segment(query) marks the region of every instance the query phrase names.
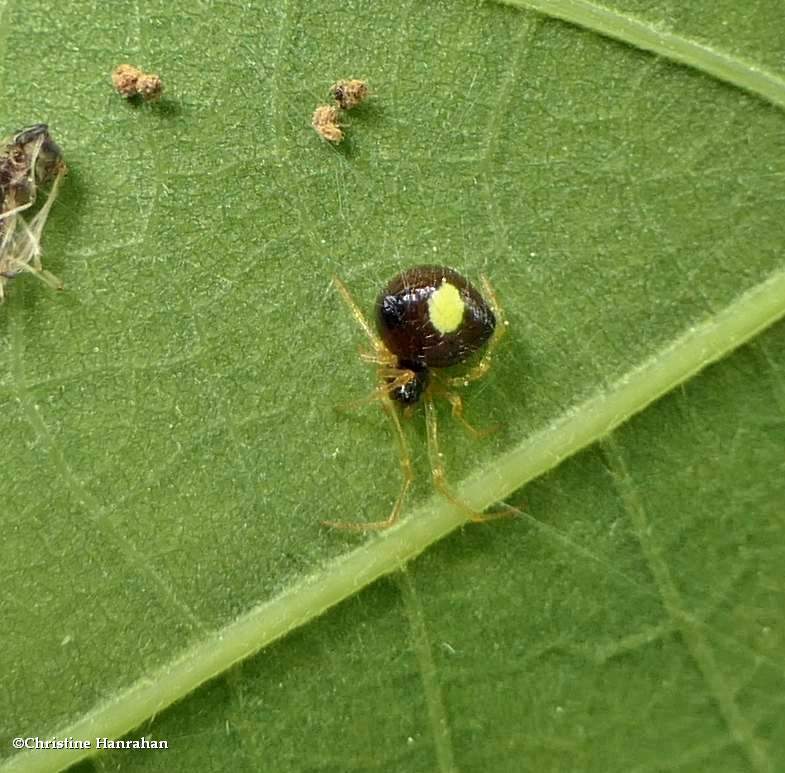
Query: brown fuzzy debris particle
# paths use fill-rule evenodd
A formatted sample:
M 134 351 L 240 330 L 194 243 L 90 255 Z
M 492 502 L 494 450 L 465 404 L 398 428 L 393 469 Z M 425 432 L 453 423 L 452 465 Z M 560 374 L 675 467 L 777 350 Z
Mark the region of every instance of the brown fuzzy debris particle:
M 330 93 L 342 109 L 349 110 L 355 107 L 365 101 L 369 94 L 369 90 L 367 82 L 359 79 L 352 79 L 348 80 L 340 80 L 331 86 Z
M 163 85 L 161 79 L 157 74 L 146 73 L 131 64 L 119 64 L 112 73 L 112 80 L 115 90 L 124 97 L 129 99 L 140 95 L 144 101 L 158 100 L 163 92 Z
M 316 132 L 326 140 L 335 143 L 341 142 L 344 138 L 344 134 L 340 127 L 340 111 L 335 106 L 329 105 L 323 105 L 317 107 L 313 114 L 312 121 L 312 125 Z

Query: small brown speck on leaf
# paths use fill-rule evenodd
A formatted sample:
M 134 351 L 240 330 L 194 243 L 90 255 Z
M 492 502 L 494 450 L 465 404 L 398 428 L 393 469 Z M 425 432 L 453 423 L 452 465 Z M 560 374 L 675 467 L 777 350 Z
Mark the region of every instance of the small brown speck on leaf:
M 349 110 L 355 107 L 365 101 L 369 95 L 369 88 L 367 82 L 359 79 L 350 79 L 346 80 L 340 80 L 331 86 L 330 93 L 342 109 Z
M 154 101 L 159 99 L 163 91 L 163 85 L 161 79 L 157 74 L 146 73 L 131 64 L 119 64 L 112 73 L 112 80 L 115 90 L 124 97 L 128 99 L 139 96 L 145 101 Z
M 335 106 L 329 105 L 321 105 L 316 108 L 313 114 L 312 121 L 312 126 L 319 135 L 326 140 L 333 143 L 339 143 L 344 139 L 344 134 L 340 127 L 340 121 L 341 115 L 339 110 Z

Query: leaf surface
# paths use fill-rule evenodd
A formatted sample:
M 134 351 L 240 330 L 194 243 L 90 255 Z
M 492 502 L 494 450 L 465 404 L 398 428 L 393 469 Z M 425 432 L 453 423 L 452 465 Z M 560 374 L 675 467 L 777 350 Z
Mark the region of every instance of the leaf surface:
M 785 314 L 782 48 L 779 4 L 765 1 L 745 10 L 728 3 L 616 4 L 614 14 L 719 52 L 743 75 L 766 71 L 770 93 L 693 63 L 677 64 L 619 41 L 519 8 L 468 2 L 366 8 L 365 4 L 146 3 L 133 7 L 0 2 L 0 124 L 8 130 L 45 120 L 72 168 L 44 236 L 44 264 L 67 283 L 60 295 L 27 277 L 15 281 L 0 312 L 0 420 L 6 443 L 0 607 L 2 634 L 0 757 L 7 769 L 53 770 L 81 756 L 70 750 L 11 755 L 14 736 L 110 736 L 132 730 L 171 740 L 168 752 L 117 752 L 97 758 L 100 767 L 332 770 L 521 770 L 650 770 L 775 771 L 785 754 L 782 714 L 785 355 L 780 324 L 625 424 L 627 418 Z M 319 519 L 375 520 L 386 515 L 400 485 L 394 447 L 382 413 L 372 406 L 347 414 L 333 408 L 368 393 L 373 375 L 356 357 L 362 337 L 330 283 L 339 274 L 368 310 L 381 284 L 401 267 L 443 261 L 473 278 L 488 274 L 511 321 L 509 334 L 487 379 L 466 390 L 467 416 L 478 425 L 505 424 L 493 438 L 475 443 L 442 412 L 442 444 L 452 481 L 478 507 L 508 496 L 528 517 L 461 530 L 396 574 L 316 620 L 316 615 L 418 553 L 458 525 L 462 515 L 430 495 L 421 416 L 406 425 L 420 478 L 401 529 L 379 539 L 324 531 Z M 367 76 L 376 96 L 348 117 L 347 141 L 336 149 L 318 140 L 308 122 L 333 79 Z M 158 105 L 129 106 L 111 92 L 107 75 L 123 60 L 161 73 L 167 97 Z M 149 725 L 165 707 L 256 648 L 310 623 L 197 692 Z M 583 3 L 530 4 L 558 16 Z

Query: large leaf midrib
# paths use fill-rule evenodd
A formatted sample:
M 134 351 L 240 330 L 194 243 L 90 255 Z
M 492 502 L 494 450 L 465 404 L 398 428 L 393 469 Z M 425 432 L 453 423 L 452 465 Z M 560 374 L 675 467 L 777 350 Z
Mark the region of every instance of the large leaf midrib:
M 465 523 L 464 513 L 439 497 L 420 508 L 399 525 L 325 566 L 321 571 L 302 580 L 276 598 L 258 606 L 178 656 L 159 671 L 133 685 L 109 703 L 96 708 L 83 719 L 52 734 L 61 737 L 89 738 L 120 736 L 234 664 L 304 624 L 387 573 L 395 571 L 431 545 Z M 456 489 L 461 498 L 481 511 L 604 436 L 665 393 L 746 342 L 785 314 L 785 271 L 778 272 L 709 319 L 685 332 L 681 337 L 596 396 L 566 412 L 552 424 L 490 462 Z M 65 750 L 46 754 L 24 753 L 9 760 L 2 770 L 51 770 L 86 755 Z
M 758 95 L 779 106 L 785 106 L 785 80 L 759 66 L 680 34 L 675 33 L 662 26 L 658 28 L 646 20 L 614 10 L 601 4 L 584 0 L 496 0 L 512 7 L 532 10 L 579 26 L 622 42 L 654 53 L 704 73 L 724 82 Z

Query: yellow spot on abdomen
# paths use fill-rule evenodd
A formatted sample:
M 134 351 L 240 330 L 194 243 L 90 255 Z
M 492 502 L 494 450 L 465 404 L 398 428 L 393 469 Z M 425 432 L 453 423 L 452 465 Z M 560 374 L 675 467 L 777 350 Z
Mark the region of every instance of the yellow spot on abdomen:
M 429 309 L 429 318 L 434 328 L 442 335 L 455 332 L 461 326 L 465 309 L 465 305 L 458 289 L 444 279 L 442 284 L 431 296 L 428 301 Z

